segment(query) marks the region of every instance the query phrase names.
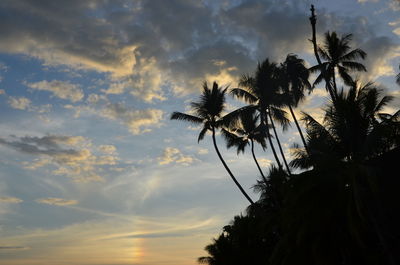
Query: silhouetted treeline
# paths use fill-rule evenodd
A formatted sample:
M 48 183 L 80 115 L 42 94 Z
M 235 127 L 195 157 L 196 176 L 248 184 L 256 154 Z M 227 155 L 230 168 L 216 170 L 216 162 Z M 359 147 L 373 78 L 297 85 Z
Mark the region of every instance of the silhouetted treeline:
M 351 35 L 341 36 L 335 32 L 327 32 L 321 45 L 316 44 L 316 17 L 312 6 L 312 39 L 317 65 L 307 68 L 303 60 L 290 53 L 284 62 L 278 64 L 267 59 L 258 65 L 254 74 L 246 74 L 241 77 L 238 87 L 229 90 L 219 87 L 215 81 L 211 89 L 205 82 L 200 100 L 191 103 L 192 114 L 174 112 L 170 118 L 203 125 L 197 141 L 202 140 L 207 132 L 211 132 L 214 148 L 224 167 L 250 205 L 244 215 L 235 216 L 231 223 L 223 228 L 223 232 L 205 248 L 209 255 L 198 259 L 200 263 L 212 265 L 289 265 L 300 264 L 315 265 L 386 264 L 391 265 L 400 264 L 400 211 L 399 200 L 400 176 L 398 166 L 400 159 L 400 110 L 392 114 L 384 112 L 386 106 L 395 99 L 371 82 L 363 84 L 353 78 L 353 72 L 368 71 L 360 61 L 368 55 L 360 48 L 353 49 L 350 45 Z M 228 148 L 234 147 L 239 155 L 250 147 L 255 164 L 261 175 L 253 189 L 261 195 L 255 203 L 236 179 L 217 146 L 216 131 L 220 130 Z M 324 83 L 330 100 L 322 110 L 323 118 L 319 120 L 311 115 L 303 112 L 299 120 L 294 111 L 306 96 L 311 93 L 316 85 Z M 293 146 L 293 160 L 288 161 L 277 132 L 277 125 L 285 130 L 290 124 L 288 109 L 299 133 L 302 144 Z M 254 150 L 256 144 L 272 151 L 276 165 L 271 166 L 266 175 L 257 160 Z M 223 116 L 226 93 L 248 104 Z M 316 79 L 310 84 L 310 73 L 316 73 Z M 301 129 L 299 122 L 304 122 L 305 132 Z M 395 79 L 400 84 L 400 73 Z

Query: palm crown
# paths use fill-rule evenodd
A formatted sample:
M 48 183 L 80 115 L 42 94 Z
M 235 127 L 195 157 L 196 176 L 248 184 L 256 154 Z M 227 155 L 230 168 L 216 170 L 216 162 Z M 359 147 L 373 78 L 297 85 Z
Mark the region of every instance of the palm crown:
M 336 32 L 326 32 L 323 46 L 318 46 L 318 54 L 326 61 L 321 64 L 311 67 L 310 71 L 314 72 L 318 70 L 321 72 L 315 81 L 314 86 L 323 80 L 325 76 L 329 76 L 333 83 L 335 91 L 336 92 L 335 70 L 337 69 L 339 75 L 343 80 L 346 85 L 352 85 L 353 80 L 349 74 L 350 71 L 366 71 L 365 65 L 355 61 L 355 60 L 360 58 L 363 59 L 366 57 L 366 53 L 361 49 L 357 48 L 352 50 L 349 44 L 352 36 L 351 34 L 346 35 L 339 38 Z
M 223 121 L 221 118 L 222 113 L 225 107 L 225 95 L 227 88 L 223 89 L 219 88 L 217 83 L 214 82 L 211 90 L 205 82 L 203 85 L 203 89 L 202 93 L 198 102 L 191 102 L 192 112 L 193 110 L 194 115 L 178 112 L 173 112 L 170 119 L 176 120 L 180 120 L 185 121 L 196 124 L 203 124 L 203 127 L 198 137 L 198 141 L 201 141 L 204 137 L 207 131 L 212 130 L 221 126 Z

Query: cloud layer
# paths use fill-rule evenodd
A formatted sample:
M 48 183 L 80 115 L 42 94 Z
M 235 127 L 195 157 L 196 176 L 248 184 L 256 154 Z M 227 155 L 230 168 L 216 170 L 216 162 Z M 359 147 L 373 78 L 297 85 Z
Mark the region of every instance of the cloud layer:
M 3 12 L 1 17 L 2 37 L 0 51 L 10 53 L 21 53 L 41 59 L 48 65 L 65 65 L 109 73 L 119 81 L 111 84 L 104 92 L 108 94 L 117 94 L 128 92 L 148 102 L 165 99 L 162 86 L 171 85 L 175 92 L 197 91 L 199 82 L 204 79 L 219 79 L 225 83 L 234 82 L 237 75 L 253 70 L 255 61 L 268 57 L 274 60 L 283 58 L 289 52 L 300 53 L 311 52 L 311 46 L 307 39 L 310 37 L 310 26 L 308 20 L 308 8 L 303 5 L 287 2 L 277 5 L 272 1 L 228 1 L 212 3 L 205 1 L 201 2 L 194 0 L 154 1 L 83 1 L 61 1 L 57 5 L 46 1 L 39 4 L 28 1 L 3 1 L 0 7 Z M 361 17 L 344 17 L 321 10 L 319 14 L 318 31 L 337 30 L 343 32 L 368 33 L 358 37 L 369 43 L 378 41 L 373 25 L 367 22 L 356 23 Z M 76 102 L 82 99 L 83 95 L 81 89 L 72 84 L 54 80 L 31 83 L 27 85 L 35 89 L 49 91 L 58 97 Z M 25 17 L 25 23 L 17 23 L 17 17 Z M 377 54 L 371 54 L 371 61 L 381 57 Z

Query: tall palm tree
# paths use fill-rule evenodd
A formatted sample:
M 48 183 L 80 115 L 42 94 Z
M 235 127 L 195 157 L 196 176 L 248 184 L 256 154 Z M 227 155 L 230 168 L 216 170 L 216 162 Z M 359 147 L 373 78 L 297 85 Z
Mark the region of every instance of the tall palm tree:
M 351 50 L 349 43 L 353 35 L 349 34 L 339 38 L 336 32 L 326 32 L 323 46 L 318 46 L 317 50 L 319 55 L 326 62 L 322 62 L 317 65 L 310 68 L 309 71 L 314 72 L 319 71 L 320 73 L 314 82 L 314 86 L 319 83 L 324 79 L 328 82 L 332 82 L 333 94 L 333 101 L 337 94 L 336 76 L 335 71 L 337 71 L 339 75 L 343 80 L 346 85 L 352 85 L 353 80 L 349 73 L 351 71 L 367 71 L 364 65 L 354 60 L 361 58 L 365 60 L 366 54 L 363 50 L 358 48 Z
M 308 153 L 307 145 L 303 134 L 292 107 L 297 107 L 300 102 L 304 99 L 305 95 L 305 90 L 311 91 L 312 87 L 308 80 L 309 76 L 309 72 L 305 65 L 304 61 L 293 54 L 289 54 L 284 62 L 280 66 L 280 84 L 286 97 L 286 104 L 290 112 L 295 123 L 299 133 L 305 149 Z
M 180 120 L 189 122 L 195 124 L 202 124 L 203 127 L 198 137 L 198 142 L 202 140 L 207 132 L 210 131 L 212 135 L 213 144 L 216 152 L 220 160 L 230 176 L 239 189 L 249 202 L 253 204 L 252 200 L 236 179 L 224 160 L 217 146 L 215 134 L 216 134 L 216 130 L 222 126 L 224 121 L 222 116 L 225 106 L 225 95 L 227 88 L 221 89 L 215 81 L 211 89 L 208 86 L 204 81 L 202 94 L 198 102 L 192 102 L 191 105 L 194 115 L 178 112 L 173 112 L 171 116 L 171 120 Z
M 400 71 L 398 75 L 397 73 L 396 80 L 396 82 L 399 86 L 400 84 Z M 400 64 L 399 66 L 399 71 L 400 69 Z
M 282 166 L 278 157 L 274 146 L 272 142 L 272 137 L 269 131 L 269 124 L 273 122 L 272 117 L 276 119 L 285 127 L 289 122 L 286 116 L 286 112 L 280 108 L 284 105 L 283 95 L 277 93 L 278 84 L 277 73 L 277 67 L 275 63 L 272 63 L 267 59 L 260 64 L 259 63 L 254 76 L 244 75 L 241 78 L 239 84 L 240 88 L 235 88 L 231 90 L 231 94 L 237 98 L 242 99 L 250 105 L 235 111 L 239 113 L 244 111 L 253 111 L 257 110 L 260 114 L 261 126 L 265 131 L 273 154 L 279 168 L 282 169 Z M 287 161 L 281 147 L 278 142 L 284 162 Z M 274 137 L 278 140 L 277 133 Z M 232 112 L 232 117 L 236 112 Z
M 232 147 L 236 147 L 238 155 L 240 152 L 244 153 L 246 146 L 250 145 L 253 158 L 260 173 L 264 181 L 267 181 L 263 172 L 256 158 L 254 151 L 254 142 L 259 143 L 265 151 L 266 145 L 266 139 L 264 131 L 261 129 L 261 125 L 259 123 L 259 116 L 254 113 L 243 112 L 240 116 L 238 126 L 232 126 L 227 129 L 222 129 L 222 134 L 225 138 L 228 148 Z

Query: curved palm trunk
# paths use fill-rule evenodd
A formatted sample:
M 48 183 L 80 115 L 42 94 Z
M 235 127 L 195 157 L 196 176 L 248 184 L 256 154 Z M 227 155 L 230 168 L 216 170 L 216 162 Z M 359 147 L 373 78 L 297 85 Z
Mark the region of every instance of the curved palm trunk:
M 314 54 L 319 65 L 320 67 L 322 64 L 322 63 L 319 56 L 317 48 L 316 33 L 316 20 L 317 20 L 314 12 L 315 10 L 313 5 L 311 5 L 311 9 L 310 9 L 312 14 L 310 18 L 309 18 L 311 23 L 312 29 L 312 37 L 311 42 L 312 40 L 313 46 Z M 337 101 L 336 100 L 336 94 L 333 90 L 332 86 L 329 79 L 325 76 L 324 77 L 326 85 L 326 88 L 330 95 L 333 102 Z M 323 74 L 326 75 L 325 73 Z
M 272 151 L 275 159 L 278 165 L 279 169 L 283 171 L 283 169 L 278 157 L 272 141 L 268 126 L 268 119 L 266 115 L 265 111 L 261 111 L 261 120 L 264 124 L 268 140 Z
M 298 123 L 297 119 L 293 110 L 291 106 L 289 104 L 289 109 L 293 118 L 300 135 L 302 141 L 305 149 L 308 155 L 310 154 L 303 134 L 301 129 Z
M 286 169 L 290 176 L 291 174 L 290 169 L 289 167 L 285 156 L 283 150 L 278 136 L 276 130 L 270 111 L 268 111 L 268 114 L 271 121 L 271 123 L 274 133 L 278 146 L 279 149 L 284 162 Z
M 250 197 L 248 195 L 243 188 L 236 179 L 225 162 L 220 153 L 216 143 L 215 133 L 215 129 L 213 126 L 212 131 L 212 138 L 214 147 L 220 160 L 227 171 L 234 182 L 242 193 L 250 203 L 250 204 L 254 204 L 254 203 Z
M 254 151 L 254 143 L 253 139 L 249 139 L 251 140 L 251 150 L 253 158 L 261 175 L 265 183 L 267 183 L 267 180 L 263 173 L 261 168 L 256 158 Z

